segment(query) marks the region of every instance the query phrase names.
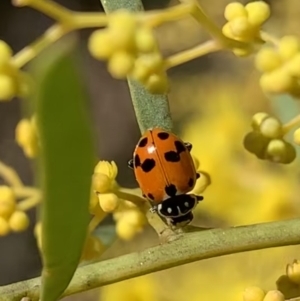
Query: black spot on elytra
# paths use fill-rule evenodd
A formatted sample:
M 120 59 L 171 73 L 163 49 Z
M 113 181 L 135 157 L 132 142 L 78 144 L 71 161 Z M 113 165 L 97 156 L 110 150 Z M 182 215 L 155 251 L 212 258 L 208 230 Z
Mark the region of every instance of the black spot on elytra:
M 156 164 L 154 159 L 146 159 L 141 165 L 142 170 L 147 173 L 148 172 L 149 172 L 154 168 Z
M 193 178 L 190 178 L 188 182 L 188 186 L 191 187 L 193 187 L 194 183 L 194 182 Z
M 137 153 L 134 157 L 134 165 L 135 167 L 139 167 L 141 164 L 140 158 L 138 154 Z
M 183 143 L 179 141 L 175 141 L 175 143 L 174 143 L 178 154 L 180 154 L 182 152 L 186 151 L 186 149 Z
M 196 179 L 200 178 L 200 174 L 198 173 L 196 173 Z
M 146 146 L 148 142 L 148 138 L 146 137 L 142 139 L 141 139 L 138 144 L 139 147 L 145 147 Z
M 147 195 L 149 199 L 154 200 L 154 196 L 150 193 Z
M 146 195 L 144 194 L 141 195 L 145 198 L 146 198 Z
M 166 161 L 169 162 L 178 162 L 180 161 L 180 157 L 178 153 L 174 151 L 168 151 L 170 152 L 166 152 L 164 155 Z
M 157 134 L 158 138 L 162 140 L 164 140 L 168 139 L 169 135 L 169 133 L 165 132 L 161 132 Z
M 165 191 L 166 193 L 169 197 L 173 197 L 176 196 L 177 190 L 175 186 L 176 185 L 171 184 L 170 185 L 165 187 Z

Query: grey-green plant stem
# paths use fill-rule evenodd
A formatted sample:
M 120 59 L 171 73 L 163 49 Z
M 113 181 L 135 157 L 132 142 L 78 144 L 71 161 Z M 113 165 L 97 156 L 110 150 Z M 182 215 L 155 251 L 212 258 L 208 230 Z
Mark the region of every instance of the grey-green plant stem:
M 294 245 L 300 244 L 300 218 L 290 220 L 221 229 L 208 230 L 183 234 L 179 239 L 171 242 L 147 249 L 141 252 L 136 252 L 78 268 L 72 281 L 63 296 L 71 295 L 77 293 L 139 276 L 201 260 L 231 254 L 275 247 Z M 37 301 L 39 297 L 40 277 L 29 280 L 5 286 L 0 287 L 0 301 L 20 301 L 22 297 L 29 297 L 31 301 Z
M 167 95 L 154 95 L 148 92 L 145 87 L 138 82 L 132 79 L 128 79 L 128 83 L 132 101 L 135 113 L 140 130 L 142 134 L 149 128 L 158 127 L 171 131 L 173 128 L 173 123 L 171 118 L 168 99 Z M 141 0 L 100 0 L 103 6 L 106 13 L 110 13 L 118 9 L 126 9 L 132 11 L 143 11 L 144 9 Z

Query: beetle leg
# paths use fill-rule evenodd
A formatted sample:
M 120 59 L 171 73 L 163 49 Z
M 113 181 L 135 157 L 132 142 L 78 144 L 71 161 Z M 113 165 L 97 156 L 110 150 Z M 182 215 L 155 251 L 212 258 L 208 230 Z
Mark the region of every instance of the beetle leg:
M 131 170 L 132 169 L 134 168 L 133 159 L 130 159 L 128 162 L 128 166 Z

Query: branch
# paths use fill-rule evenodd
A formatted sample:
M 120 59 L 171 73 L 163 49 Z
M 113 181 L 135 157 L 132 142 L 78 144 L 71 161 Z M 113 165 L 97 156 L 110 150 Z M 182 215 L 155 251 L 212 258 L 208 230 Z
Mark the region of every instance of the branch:
M 139 276 L 197 261 L 210 258 L 247 251 L 300 244 L 300 219 L 293 219 L 291 220 L 267 223 L 236 227 L 225 229 L 217 229 L 183 234 L 180 239 L 161 245 L 147 249 L 141 252 L 137 252 L 78 268 L 70 285 L 63 296 L 70 295 Z M 22 297 L 28 297 L 33 301 L 37 301 L 39 297 L 40 283 L 40 277 L 29 280 L 5 286 L 0 287 L 0 301 L 20 301 Z

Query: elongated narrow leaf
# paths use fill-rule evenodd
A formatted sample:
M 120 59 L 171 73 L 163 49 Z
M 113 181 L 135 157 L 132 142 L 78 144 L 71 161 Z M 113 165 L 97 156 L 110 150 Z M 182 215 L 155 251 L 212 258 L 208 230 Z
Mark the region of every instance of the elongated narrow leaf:
M 41 301 L 56 301 L 67 287 L 77 267 L 85 240 L 89 218 L 88 208 L 90 188 L 90 183 L 93 167 L 93 161 L 94 157 L 90 121 L 87 114 L 87 99 L 80 81 L 80 75 L 74 64 L 75 57 L 70 50 L 60 49 L 50 54 L 50 64 L 44 57 L 44 66 L 39 66 L 39 91 L 36 105 L 40 139 L 42 147 L 41 158 L 39 167 L 44 197 L 41 211 L 42 227 L 42 249 L 43 269 L 42 276 Z M 39 64 L 43 64 L 40 60 Z

